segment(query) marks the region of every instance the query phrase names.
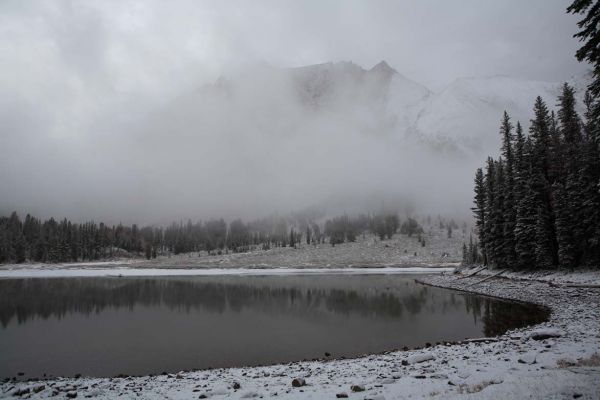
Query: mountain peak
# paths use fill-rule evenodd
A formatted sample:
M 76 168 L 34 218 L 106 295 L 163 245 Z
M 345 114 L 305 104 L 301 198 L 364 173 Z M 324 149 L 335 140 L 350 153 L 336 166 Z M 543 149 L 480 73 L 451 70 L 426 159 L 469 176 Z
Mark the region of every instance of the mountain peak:
M 382 72 L 386 74 L 393 74 L 397 73 L 397 71 L 391 67 L 389 65 L 384 59 L 377 64 L 373 67 L 372 67 L 370 71 L 377 72 Z

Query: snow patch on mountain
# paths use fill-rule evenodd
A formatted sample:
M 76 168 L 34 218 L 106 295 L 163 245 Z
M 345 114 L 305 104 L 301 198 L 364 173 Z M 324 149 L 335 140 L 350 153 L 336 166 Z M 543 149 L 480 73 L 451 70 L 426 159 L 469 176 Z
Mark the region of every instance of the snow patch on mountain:
M 532 117 L 533 104 L 537 96 L 541 96 L 552 109 L 560 90 L 560 83 L 523 80 L 502 76 L 488 77 L 461 78 L 456 80 L 439 93 L 428 99 L 415 122 L 416 130 L 425 137 L 435 140 L 443 138 L 453 140 L 457 146 L 469 152 L 484 152 L 497 151 L 499 140 L 499 127 L 503 111 L 507 111 L 516 125 L 517 119 L 523 125 L 524 131 L 528 129 L 529 121 Z
M 257 97 L 276 100 L 266 102 L 265 106 L 280 108 L 287 95 L 293 97 L 292 103 L 310 110 L 319 122 L 333 123 L 339 120 L 346 130 L 355 128 L 358 132 L 376 137 L 390 136 L 396 139 L 419 143 L 433 149 L 462 155 L 485 154 L 497 152 L 499 140 L 498 129 L 502 114 L 506 109 L 515 123 L 518 119 L 527 131 L 535 97 L 540 96 L 547 102 L 550 109 L 554 108 L 562 83 L 517 79 L 506 76 L 458 78 L 439 93 L 434 93 L 424 86 L 400 74 L 384 60 L 369 69 L 365 69 L 351 62 L 333 62 L 288 69 L 264 68 L 227 80 L 225 85 L 222 78 L 212 88 L 216 90 L 230 92 L 235 87 L 238 95 L 247 96 L 243 89 L 249 83 L 263 82 L 260 93 L 254 93 Z M 578 91 L 580 100 L 587 84 L 587 78 L 576 76 L 568 80 Z M 290 118 L 298 128 L 303 123 L 298 114 L 280 109 L 276 114 L 282 118 Z M 232 107 L 231 103 L 222 104 L 223 107 Z

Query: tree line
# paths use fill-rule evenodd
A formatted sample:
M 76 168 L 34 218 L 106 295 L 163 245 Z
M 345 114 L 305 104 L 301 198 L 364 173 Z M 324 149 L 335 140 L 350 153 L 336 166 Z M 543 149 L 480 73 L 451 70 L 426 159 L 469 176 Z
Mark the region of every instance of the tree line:
M 308 244 L 323 244 L 327 242 L 333 246 L 340 243 L 355 242 L 357 235 L 369 232 L 376 234 L 383 240 L 392 237 L 398 230 L 409 235 L 423 231 L 419 224 L 410 218 L 400 226 L 400 220 L 396 214 L 360 215 L 356 217 L 340 216 L 326 220 L 323 227 L 313 221 L 273 216 L 245 222 L 238 218 L 228 223 L 223 219 L 214 219 L 203 222 L 180 222 L 164 227 L 129 225 L 109 225 L 95 222 L 75 223 L 66 219 L 58 221 L 53 218 L 44 221 L 28 214 L 23 221 L 14 211 L 9 217 L 0 217 L 0 263 L 44 262 L 57 263 L 95 260 L 126 256 L 144 256 L 149 259 L 162 255 L 205 251 L 210 254 L 226 252 L 245 252 L 258 249 L 268 250 L 274 247 L 295 247 L 304 241 Z
M 572 269 L 584 266 L 598 266 L 600 261 L 600 167 L 598 102 L 588 90 L 584 99 L 585 111 L 583 121 L 576 111 L 575 90 L 565 83 L 558 98 L 558 112 L 549 111 L 545 102 L 539 97 L 534 101 L 534 115 L 529 128 L 529 134 L 525 134 L 519 122 L 514 127 L 509 116 L 505 111 L 500 128 L 502 143 L 501 155 L 498 159 L 488 158 L 485 168 L 477 169 L 475 180 L 474 213 L 483 263 L 500 268 L 525 269 L 550 269 L 560 267 Z
M 501 157 L 496 160 L 488 158 L 485 168 L 478 168 L 475 177 L 474 213 L 479 243 L 471 243 L 469 248 L 463 248 L 466 262 L 478 262 L 498 268 L 525 269 L 552 269 L 560 267 L 571 269 L 600 265 L 600 49 L 600 34 L 597 23 L 600 18 L 600 1 L 576 0 L 567 9 L 568 13 L 584 15 L 578 23 L 580 30 L 575 36 L 584 43 L 575 55 L 578 60 L 589 62 L 593 68 L 593 79 L 585 93 L 583 118 L 576 112 L 575 90 L 565 83 L 558 99 L 558 113 L 551 112 L 539 96 L 534 103 L 534 117 L 531 121 L 528 134 L 524 133 L 519 121 L 514 127 L 506 111 L 499 128 L 502 139 Z

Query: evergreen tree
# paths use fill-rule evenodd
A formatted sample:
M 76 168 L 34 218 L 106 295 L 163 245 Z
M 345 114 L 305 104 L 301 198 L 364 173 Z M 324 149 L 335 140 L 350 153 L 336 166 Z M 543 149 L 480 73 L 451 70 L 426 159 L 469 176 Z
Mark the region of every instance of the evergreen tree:
M 495 162 L 495 167 L 494 171 L 496 175 L 494 181 L 494 186 L 490 189 L 495 192 L 494 196 L 494 200 L 492 204 L 492 211 L 491 220 L 493 224 L 491 231 L 491 239 L 494 247 L 493 252 L 496 266 L 504 268 L 508 265 L 505 232 L 506 221 L 505 196 L 506 188 L 505 165 L 504 160 L 501 158 Z
M 0 263 L 5 263 L 9 261 L 9 254 L 8 248 L 9 244 L 6 229 L 6 218 L 0 216 Z
M 389 214 L 385 216 L 385 227 L 386 235 L 388 239 L 391 239 L 392 237 L 397 231 L 399 227 L 400 223 L 398 216 L 395 214 Z
M 9 254 L 8 259 L 17 263 L 23 263 L 26 259 L 26 253 L 27 247 L 25 237 L 23 233 L 23 226 L 16 212 L 13 212 L 9 218 L 7 224 L 7 228 L 9 244 L 8 247 Z
M 578 264 L 583 249 L 578 248 L 578 244 L 583 236 L 581 221 L 582 202 L 585 195 L 579 176 L 581 168 L 580 160 L 582 136 L 580 119 L 575 110 L 575 103 L 574 90 L 565 83 L 559 99 L 559 106 L 558 117 L 560 134 L 554 159 L 556 165 L 561 167 L 556 169 L 556 178 L 553 186 L 554 192 L 558 254 L 559 265 L 572 269 Z
M 484 177 L 482 168 L 478 168 L 475 177 L 475 186 L 474 207 L 471 208 L 474 214 L 478 237 L 479 237 L 479 241 L 482 245 L 483 261 L 484 265 L 487 265 L 487 257 L 485 249 L 486 238 L 485 231 L 485 226 L 486 222 L 485 218 L 486 200 L 486 191 Z
M 549 165 L 548 180 L 551 186 L 564 177 L 563 161 L 565 156 L 560 132 L 554 111 L 552 111 L 550 115 L 550 121 L 549 158 Z
M 522 195 L 517 206 L 517 214 L 515 230 L 515 247 L 517 259 L 516 266 L 520 269 L 530 269 L 535 267 L 535 247 L 536 235 L 535 226 L 537 217 L 536 204 L 536 196 L 532 188 L 531 179 L 525 183 Z
M 515 172 L 514 140 L 512 132 L 513 125 L 507 112 L 505 110 L 502 122 L 500 132 L 502 140 L 502 153 L 505 161 L 504 166 L 504 180 L 502 183 L 502 213 L 504 218 L 503 235 L 503 246 L 504 264 L 508 266 L 512 266 L 516 263 L 515 242 L 514 232 L 516 224 L 515 195 L 515 183 L 514 170 Z
M 550 226 L 551 226 L 550 215 L 542 207 L 538 207 L 535 230 L 536 235 L 535 250 L 536 267 L 542 269 L 548 269 L 556 265 L 553 259 L 553 245 L 551 236 L 547 234 Z
M 584 164 L 580 172 L 580 184 L 585 193 L 582 199 L 581 213 L 582 217 L 580 233 L 583 237 L 584 248 L 582 252 L 582 261 L 593 266 L 600 263 L 600 132 L 600 111 L 597 100 L 600 96 L 600 2 L 592 0 L 574 0 L 567 9 L 567 13 L 579 14 L 584 17 L 578 22 L 579 32 L 573 36 L 583 43 L 576 53 L 578 61 L 586 61 L 590 63 L 593 69 L 593 80 L 588 87 L 585 99 L 586 111 L 586 122 L 584 131 L 583 152 L 582 156 Z
M 487 159 L 485 178 L 485 191 L 486 195 L 485 204 L 485 217 L 486 223 L 484 226 L 485 246 L 485 250 L 488 257 L 488 263 L 492 266 L 497 266 L 499 255 L 497 252 L 499 247 L 497 241 L 498 235 L 500 228 L 497 218 L 499 214 L 494 207 L 497 205 L 496 197 L 497 191 L 495 166 L 496 167 L 494 160 L 491 157 Z
M 567 199 L 569 196 L 562 183 L 558 182 L 554 186 L 554 191 L 556 199 L 555 205 L 556 211 L 556 216 L 555 220 L 556 226 L 558 249 L 559 265 L 568 268 L 573 269 L 577 262 L 575 254 L 576 250 L 574 237 L 572 229 L 573 221 L 571 218 L 570 214 L 573 210 L 569 206 Z
M 525 144 L 526 142 L 520 122 L 517 122 L 515 136 L 514 149 L 513 154 L 514 152 L 513 191 L 513 195 L 515 207 L 515 226 L 516 224 L 516 210 L 523 194 L 523 189 L 528 176 L 528 167 L 525 158 Z
M 583 126 L 583 137 L 581 146 L 582 152 L 582 167 L 579 175 L 580 185 L 583 191 L 580 214 L 581 216 L 581 233 L 584 239 L 585 247 L 582 257 L 584 263 L 591 266 L 600 265 L 600 109 L 596 100 L 587 91 L 584 102 L 586 108 L 585 117 L 585 123 Z
M 412 218 L 408 218 L 407 220 L 403 222 L 400 228 L 400 233 L 408 235 L 408 237 L 410 237 L 414 234 L 419 234 L 423 233 L 423 229 L 416 220 Z
M 539 220 L 536 223 L 536 260 L 545 260 L 547 256 L 552 261 L 548 262 L 544 261 L 539 267 L 547 267 L 558 263 L 556 236 L 554 226 L 554 215 L 552 201 L 551 185 L 549 180 L 550 174 L 550 133 L 551 119 L 546 105 L 539 95 L 536 99 L 534 107 L 534 118 L 531 122 L 530 133 L 532 140 L 532 152 L 530 157 L 532 166 L 532 180 L 531 185 L 536 197 L 536 216 Z M 541 255 L 541 251 L 547 251 L 548 255 Z
M 574 0 L 572 4 L 566 9 L 568 13 L 585 15 L 577 24 L 580 30 L 574 37 L 584 42 L 583 46 L 576 52 L 576 57 L 580 62 L 586 60 L 593 66 L 593 80 L 589 87 L 590 91 L 594 97 L 600 96 L 600 29 L 599 25 L 600 17 L 600 2 L 592 0 Z

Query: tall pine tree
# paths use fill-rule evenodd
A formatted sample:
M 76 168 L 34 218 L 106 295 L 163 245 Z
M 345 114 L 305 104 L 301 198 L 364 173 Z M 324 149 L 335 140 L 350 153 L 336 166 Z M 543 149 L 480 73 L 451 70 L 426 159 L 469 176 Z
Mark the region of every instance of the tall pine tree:
M 515 166 L 514 147 L 513 142 L 514 140 L 512 131 L 513 127 L 507 112 L 505 110 L 500 130 L 502 141 L 502 152 L 504 159 L 504 170 L 502 186 L 502 195 L 503 199 L 502 208 L 502 212 L 504 221 L 503 232 L 503 246 L 504 264 L 510 266 L 514 265 L 516 261 L 515 245 L 515 237 L 514 232 L 516 224 L 515 195 L 515 175 L 514 177 Z
M 600 28 L 599 24 L 600 20 L 600 1 L 588 0 L 574 0 L 572 4 L 567 8 L 567 13 L 580 14 L 584 16 L 577 24 L 581 30 L 573 36 L 583 42 L 583 46 L 576 52 L 576 58 L 580 61 L 587 61 L 593 66 L 593 81 L 588 88 L 594 97 L 600 97 Z
M 553 184 L 554 194 L 555 221 L 558 250 L 558 259 L 559 265 L 572 269 L 579 263 L 584 248 L 579 244 L 583 235 L 581 220 L 582 199 L 585 194 L 579 178 L 581 163 L 579 155 L 582 138 L 581 133 L 581 122 L 575 110 L 575 101 L 574 90 L 565 83 L 559 98 L 559 105 L 558 118 L 560 135 L 558 139 L 559 143 L 554 151 L 554 163 L 561 168 L 555 168 L 556 172 L 555 180 Z
M 475 177 L 475 189 L 474 206 L 472 210 L 474 214 L 478 237 L 482 250 L 483 261 L 484 265 L 487 265 L 486 238 L 485 226 L 486 222 L 485 214 L 486 210 L 486 190 L 485 181 L 482 168 L 478 168 Z
M 549 181 L 550 175 L 550 131 L 551 121 L 547 106 L 538 95 L 534 105 L 534 119 L 531 120 L 530 133 L 532 140 L 532 151 L 531 155 L 532 173 L 531 187 L 535 194 L 536 238 L 536 244 L 535 248 L 537 265 L 541 268 L 547 268 L 557 264 L 557 249 L 554 222 L 551 185 Z

